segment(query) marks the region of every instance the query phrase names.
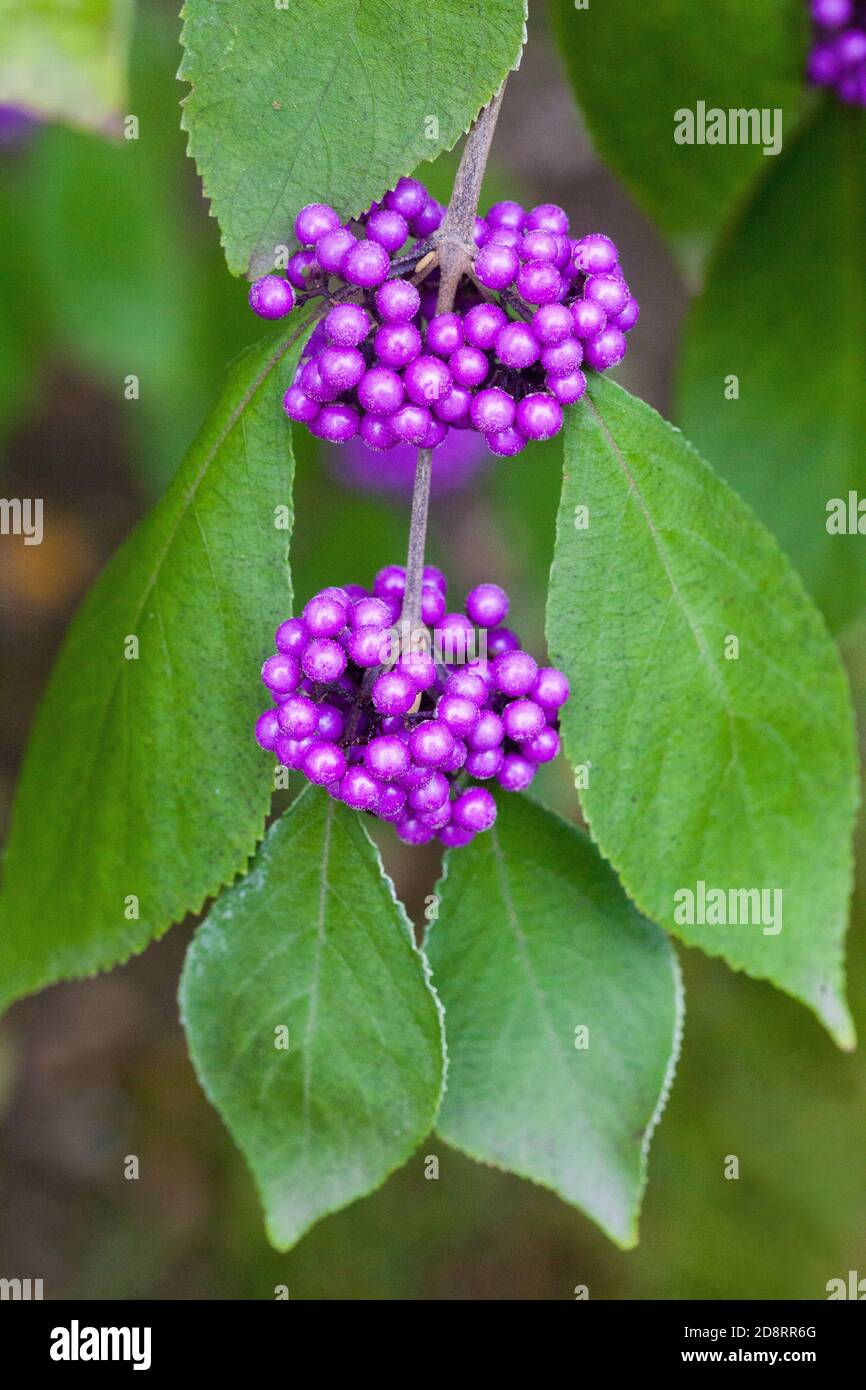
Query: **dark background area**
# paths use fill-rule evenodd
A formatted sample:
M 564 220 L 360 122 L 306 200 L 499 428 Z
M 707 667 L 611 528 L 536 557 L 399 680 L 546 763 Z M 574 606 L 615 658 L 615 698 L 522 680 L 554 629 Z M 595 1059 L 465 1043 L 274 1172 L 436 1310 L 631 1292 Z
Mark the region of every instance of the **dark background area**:
M 681 950 L 688 994 L 684 1050 L 671 1100 L 654 1139 L 639 1248 L 620 1253 L 579 1213 L 530 1183 L 470 1163 L 433 1137 L 379 1193 L 324 1221 L 287 1257 L 269 1250 L 251 1180 L 194 1078 L 177 1018 L 176 987 L 191 920 L 124 967 L 89 981 L 60 986 L 15 1006 L 0 1027 L 0 1276 L 44 1278 L 46 1297 L 271 1298 L 278 1283 L 300 1298 L 561 1299 L 586 1283 L 592 1298 L 822 1298 L 827 1280 L 866 1267 L 866 1062 L 839 1054 L 805 1008 L 693 951 Z M 241 283 L 229 276 L 178 123 L 178 21 L 172 4 L 143 3 L 134 44 L 131 107 L 141 120 L 141 140 L 113 146 L 60 128 L 35 130 L 21 147 L 0 151 L 0 239 L 6 264 L 0 314 L 0 479 L 3 495 L 44 498 L 45 539 L 37 548 L 5 536 L 0 543 L 0 832 L 5 831 L 16 774 L 37 703 L 74 608 L 106 560 L 166 485 L 217 390 L 227 361 L 259 334 Z M 560 202 L 577 232 L 604 230 L 614 237 L 643 313 L 618 379 L 670 416 L 670 384 L 688 289 L 656 233 L 593 154 L 548 36 L 542 8 L 536 5 L 522 67 L 511 79 L 493 151 L 488 196 Z M 557 448 L 536 446 L 516 460 L 495 460 L 470 492 L 455 492 L 434 502 L 430 559 L 446 568 L 458 590 L 485 577 L 504 583 L 513 595 L 515 625 L 531 648 L 543 650 L 542 618 L 559 482 Z M 325 583 L 369 580 L 379 565 L 404 558 L 406 504 L 343 489 L 325 449 L 307 436 L 298 440 L 297 518 L 292 560 L 298 601 Z M 382 839 L 399 891 L 416 917 L 437 876 L 436 854 L 408 850 Z M 858 900 L 849 945 L 850 997 L 861 1032 L 866 1031 L 863 906 Z M 545 795 L 564 814 L 579 816 L 568 774 L 561 768 L 546 779 Z M 447 197 L 453 158 L 419 171 L 438 197 Z M 45 819 L 64 816 L 69 788 L 45 785 Z M 440 1156 L 440 1180 L 424 1180 L 424 1155 Z M 140 376 L 140 400 L 124 400 L 124 378 Z M 140 1180 L 124 1179 L 124 1158 L 139 1156 Z M 856 691 L 866 694 L 866 669 L 851 658 Z M 723 1176 L 728 1155 L 739 1158 L 739 1180 Z

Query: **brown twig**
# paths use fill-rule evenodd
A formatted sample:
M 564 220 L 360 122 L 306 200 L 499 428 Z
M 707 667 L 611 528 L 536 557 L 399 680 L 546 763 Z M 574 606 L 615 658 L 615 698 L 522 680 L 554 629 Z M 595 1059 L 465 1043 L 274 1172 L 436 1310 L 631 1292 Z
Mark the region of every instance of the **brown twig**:
M 461 278 L 472 271 L 474 251 L 474 225 L 483 179 L 505 87 L 504 81 L 498 92 L 479 115 L 467 138 L 453 186 L 451 198 L 441 225 L 432 240 L 440 275 L 436 309 L 437 314 L 451 312 Z M 403 629 L 411 637 L 421 621 L 421 599 L 432 466 L 432 450 L 421 448 L 418 453 L 412 501 L 405 588 L 401 618 Z

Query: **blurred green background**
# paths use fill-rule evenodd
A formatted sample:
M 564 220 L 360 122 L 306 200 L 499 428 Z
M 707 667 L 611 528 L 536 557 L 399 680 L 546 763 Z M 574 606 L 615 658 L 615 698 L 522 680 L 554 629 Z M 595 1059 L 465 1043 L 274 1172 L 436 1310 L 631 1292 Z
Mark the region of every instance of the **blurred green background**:
M 175 988 L 191 921 L 123 969 L 19 1003 L 0 1027 L 0 1275 L 44 1278 L 46 1297 L 270 1298 L 281 1284 L 297 1299 L 568 1299 L 584 1284 L 593 1298 L 822 1298 L 828 1279 L 866 1268 L 866 1056 L 841 1056 L 802 1007 L 692 951 L 682 951 L 687 991 L 686 1041 L 673 1094 L 654 1141 L 638 1250 L 618 1252 L 586 1219 L 537 1187 L 464 1160 L 433 1137 L 378 1194 L 325 1221 L 287 1257 L 267 1247 L 251 1181 L 193 1077 L 177 1018 Z M 258 334 L 241 283 L 229 277 L 178 122 L 176 7 L 149 0 L 140 7 L 133 47 L 130 108 L 140 119 L 140 139 L 113 143 L 56 127 L 36 128 L 20 146 L 0 151 L 0 463 L 3 495 L 45 498 L 45 540 L 38 548 L 4 541 L 0 554 L 2 713 L 0 721 L 0 818 L 5 822 L 32 714 L 72 611 L 105 560 L 164 487 L 217 391 L 226 362 Z M 607 230 L 618 243 L 643 311 L 619 380 L 666 412 L 687 288 L 659 238 L 592 153 L 550 42 L 542 8 L 535 9 L 524 63 L 510 82 L 489 177 L 491 195 L 562 202 L 580 230 Z M 443 496 L 432 508 L 430 558 L 447 569 L 456 590 L 489 576 L 513 592 L 515 627 L 539 650 L 559 478 L 556 446 L 537 447 L 516 461 L 498 460 L 471 491 Z M 343 489 L 325 448 L 303 434 L 300 439 L 293 569 L 299 599 L 326 583 L 368 579 L 381 564 L 403 558 L 406 504 Z M 386 837 L 386 861 L 416 921 L 436 879 L 435 853 L 402 850 Z M 851 999 L 861 1034 L 866 1034 L 863 895 L 859 895 L 849 945 Z M 866 642 L 858 629 L 844 643 L 860 707 L 866 719 Z M 548 770 L 543 793 L 564 815 L 580 815 L 568 774 Z M 446 197 L 453 159 L 420 171 L 438 197 Z M 63 816 L 66 788 L 45 786 L 45 816 Z M 440 1156 L 439 1181 L 424 1179 L 424 1155 Z M 140 399 L 125 400 L 124 381 L 132 373 L 141 379 Z M 127 1154 L 140 1158 L 140 1181 L 122 1176 Z M 739 1158 L 739 1180 L 724 1178 L 727 1156 Z

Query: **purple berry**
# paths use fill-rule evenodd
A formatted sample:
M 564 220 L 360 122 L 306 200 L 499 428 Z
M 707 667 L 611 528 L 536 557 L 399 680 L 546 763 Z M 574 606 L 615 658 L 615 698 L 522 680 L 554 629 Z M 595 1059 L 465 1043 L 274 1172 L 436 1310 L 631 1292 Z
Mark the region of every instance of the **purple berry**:
M 342 630 L 346 623 L 349 612 L 349 604 L 347 596 L 330 591 L 320 593 L 308 601 L 303 610 L 303 621 L 311 637 L 327 637 L 334 636 Z
M 421 349 L 421 336 L 417 328 L 412 323 L 392 323 L 388 322 L 378 329 L 374 339 L 374 351 L 381 364 L 397 369 L 404 367 L 418 357 Z
M 425 343 L 427 351 L 442 357 L 448 357 L 463 345 L 464 339 L 463 323 L 460 315 L 455 313 L 442 313 L 431 319 L 427 328 Z
M 317 735 L 320 740 L 333 743 L 337 742 L 342 736 L 345 729 L 346 719 L 343 711 L 333 704 L 327 703 L 322 703 L 318 705 L 319 715 L 317 730 Z
M 441 696 L 437 709 L 437 720 L 445 725 L 456 738 L 465 739 L 470 737 L 483 716 L 479 711 L 478 703 L 464 696 L 451 694 Z
M 320 372 L 317 361 L 311 360 L 306 362 L 301 371 L 299 379 L 299 384 L 306 395 L 315 401 L 321 403 L 326 403 L 333 398 L 329 389 L 325 384 Z
M 488 693 L 488 685 L 477 672 L 468 670 L 464 668 L 453 672 L 449 675 L 445 683 L 443 694 L 459 696 L 470 700 L 481 708 L 486 702 Z
M 364 767 L 356 765 L 348 769 L 340 781 L 339 788 L 340 799 L 351 808 L 359 810 L 374 810 L 378 802 L 379 790 L 377 782 Z
M 613 276 L 594 275 L 587 280 L 584 289 L 584 300 L 596 303 L 604 310 L 609 319 L 623 311 L 629 299 L 628 289 L 624 282 Z
M 349 657 L 356 665 L 366 669 L 381 665 L 387 642 L 384 629 L 379 626 L 361 626 L 351 633 L 346 642 L 346 650 Z
M 482 628 L 494 627 L 501 623 L 508 611 L 509 601 L 507 593 L 496 583 L 483 583 L 472 589 L 467 596 L 466 611 L 473 623 Z
M 496 803 L 491 793 L 484 788 L 471 787 L 456 799 L 452 808 L 452 821 L 462 828 L 477 833 L 485 831 L 492 826 L 496 818 Z
M 489 631 L 487 635 L 487 652 L 489 657 L 494 660 L 506 652 L 520 650 L 520 642 L 516 634 L 510 629 L 506 627 L 497 627 Z M 490 678 L 491 686 L 496 688 L 491 671 Z
M 430 411 L 425 406 L 411 403 L 403 406 L 388 419 L 397 438 L 402 441 L 419 447 L 423 446 L 432 422 Z
M 554 760 L 560 751 L 560 736 L 551 726 L 546 726 L 530 739 L 524 741 L 521 747 L 521 751 L 530 762 L 537 764 L 545 763 Z
M 391 822 L 396 821 L 402 816 L 407 800 L 407 793 L 402 789 L 393 785 L 385 785 L 380 788 L 377 809 L 377 814 L 380 819 Z
M 250 308 L 260 317 L 267 320 L 277 320 L 286 317 L 291 311 L 294 305 L 294 296 L 292 288 L 288 281 L 277 275 L 269 274 L 258 279 L 250 286 L 249 297 Z
M 405 815 L 395 822 L 395 831 L 400 839 L 410 845 L 417 847 L 429 842 L 436 834 L 435 830 L 416 815 Z
M 346 654 L 341 645 L 330 637 L 314 638 L 308 645 L 304 653 L 301 664 L 305 675 L 312 681 L 325 684 L 335 681 L 342 675 L 347 663 Z
M 467 739 L 470 749 L 474 751 L 481 751 L 498 746 L 502 743 L 505 735 L 503 723 L 499 715 L 492 710 L 486 709 L 478 713 L 476 708 L 476 721 Z M 440 700 L 439 717 L 442 718 Z
M 325 204 L 313 203 L 302 208 L 297 214 L 294 225 L 295 236 L 300 243 L 311 246 L 318 242 L 324 235 L 340 226 L 340 218 L 333 208 Z
M 531 328 L 537 340 L 545 346 L 553 346 L 570 338 L 574 330 L 571 310 L 563 304 L 553 303 L 540 306 L 531 319 Z
M 423 184 L 414 179 L 404 177 L 399 180 L 394 189 L 386 193 L 383 202 L 386 208 L 400 213 L 407 221 L 411 221 L 422 213 L 428 201 L 428 193 Z
M 474 837 L 474 833 L 452 822 L 441 829 L 439 839 L 446 848 L 453 849 L 463 847 L 471 842 Z
M 585 236 L 573 243 L 572 263 L 576 271 L 586 275 L 607 274 L 614 269 L 618 261 L 618 252 L 614 243 L 606 236 L 600 233 L 593 233 Z
M 343 348 L 355 348 L 367 337 L 371 327 L 371 321 L 366 311 L 359 305 L 346 303 L 338 305 L 330 310 L 323 322 L 324 331 L 330 343 Z
M 294 421 L 307 424 L 311 423 L 317 417 L 320 408 L 319 404 L 304 392 L 300 385 L 289 387 L 283 398 L 283 408 L 287 416 Z
M 450 756 L 454 745 L 454 735 L 446 724 L 439 719 L 426 721 L 418 725 L 412 732 L 409 739 L 409 748 L 414 760 L 424 765 L 438 767 Z
M 409 793 L 408 801 L 413 810 L 422 814 L 433 812 L 444 806 L 449 801 L 450 784 L 445 776 L 439 771 L 434 771 L 424 785 L 415 789 Z
M 281 734 L 276 741 L 274 750 L 278 760 L 283 765 L 294 770 L 300 770 L 307 751 L 314 741 L 310 736 L 303 739 L 294 739 Z
M 403 379 L 406 392 L 410 399 L 418 405 L 432 405 L 441 401 L 451 391 L 452 379 L 449 367 L 436 356 L 418 356 L 405 369 Z
M 512 425 L 505 429 L 485 436 L 485 441 L 488 448 L 493 454 L 504 457 L 514 457 L 523 450 L 527 442 L 516 427 Z
M 520 267 L 520 263 L 516 251 L 506 246 L 488 242 L 477 254 L 475 262 L 475 273 L 480 283 L 491 290 L 503 290 L 513 283 Z
M 255 727 L 255 737 L 261 747 L 272 752 L 280 732 L 276 709 L 268 709 L 260 715 Z
M 371 288 L 381 285 L 388 275 L 390 268 L 390 258 L 386 250 L 375 242 L 365 241 L 356 243 L 347 253 L 342 263 L 340 273 L 347 282 L 362 288 Z
M 438 586 L 428 581 L 422 583 L 421 604 L 421 614 L 422 620 L 428 627 L 436 627 L 444 617 L 446 609 L 446 597 Z
M 377 291 L 375 297 L 376 308 L 384 321 L 390 323 L 404 323 L 414 318 L 420 307 L 420 295 L 416 286 L 407 280 L 396 279 L 385 282 Z
M 506 429 L 514 422 L 517 409 L 513 398 L 500 388 L 493 387 L 482 390 L 474 398 L 471 408 L 471 419 L 475 428 L 484 434 L 492 434 Z
M 592 301 L 578 300 L 571 307 L 574 335 L 581 339 L 591 338 L 603 331 L 607 323 L 607 317 L 602 307 Z
M 500 786 L 505 790 L 511 792 L 523 792 L 531 785 L 535 775 L 536 768 L 528 759 L 517 753 L 506 753 L 497 778 Z
M 524 231 L 539 229 L 551 231 L 561 235 L 567 236 L 569 228 L 568 216 L 560 206 L 550 203 L 537 205 L 529 212 L 524 225 Z
M 464 330 L 467 344 L 486 351 L 494 347 L 498 334 L 508 321 L 508 317 L 504 310 L 496 304 L 482 303 L 475 306 L 468 311 L 464 320 Z
M 497 689 L 508 696 L 515 697 L 529 694 L 534 684 L 538 671 L 537 664 L 529 653 L 518 649 L 504 654 L 496 659 L 493 665 L 493 676 Z
M 521 322 L 513 322 L 505 326 L 498 335 L 496 342 L 496 355 L 503 364 L 514 369 L 525 369 L 538 360 L 540 352 L 540 346 L 529 325 Z
M 501 717 L 506 736 L 518 744 L 539 734 L 546 724 L 544 712 L 540 706 L 530 699 L 517 699 L 505 706 Z
M 490 364 L 484 352 L 475 346 L 466 345 L 457 349 L 449 358 L 448 365 L 454 381 L 461 387 L 473 388 L 482 384 L 489 374 Z
M 523 236 L 519 251 L 521 261 L 555 262 L 561 253 L 561 245 L 559 239 L 555 233 L 542 229 L 537 229 L 526 232 Z
M 505 758 L 501 746 L 490 749 L 479 751 L 475 751 L 468 755 L 465 765 L 466 772 L 471 776 L 480 780 L 484 780 L 494 777 L 499 771 Z
M 516 422 L 518 430 L 528 440 L 546 440 L 557 434 L 561 428 L 563 421 L 562 408 L 551 395 L 543 393 L 534 393 L 523 398 L 517 407 Z
M 317 260 L 323 271 L 329 274 L 341 274 L 344 262 L 347 256 L 357 244 L 353 235 L 345 228 L 339 227 L 325 235 L 317 242 L 315 254 Z
M 412 230 L 415 236 L 420 239 L 428 237 L 440 227 L 446 210 L 443 204 L 434 198 L 429 197 L 422 211 L 412 219 Z
M 340 403 L 324 405 L 313 423 L 314 432 L 319 436 L 333 443 L 345 443 L 358 433 L 360 418 L 357 411 L 350 405 Z
M 406 576 L 405 569 L 398 565 L 388 565 L 379 570 L 374 578 L 373 591 L 374 595 L 384 601 L 392 601 L 401 604 L 405 590 Z
M 319 714 L 318 706 L 307 697 L 299 695 L 291 695 L 280 705 L 277 715 L 280 732 L 286 736 L 295 739 L 302 739 L 317 733 Z
M 366 367 L 364 356 L 357 348 L 329 346 L 316 359 L 321 378 L 327 388 L 335 394 L 342 394 L 356 386 L 364 374 Z
M 373 739 L 364 749 L 364 761 L 371 775 L 381 781 L 389 782 L 395 781 L 406 773 L 410 764 L 410 756 L 406 745 L 397 735 L 382 735 Z
M 378 365 L 369 369 L 359 382 L 357 392 L 359 403 L 368 411 L 376 415 L 389 416 L 401 406 L 404 398 L 404 386 L 400 377 L 389 367 Z
M 352 628 L 356 630 L 363 627 L 372 627 L 382 629 L 389 627 L 392 621 L 389 606 L 378 597 L 364 594 L 353 603 L 349 618 L 349 622 Z
M 418 698 L 418 692 L 413 682 L 405 672 L 395 670 L 382 673 L 373 684 L 371 695 L 374 706 L 382 714 L 405 714 L 410 711 Z
M 280 696 L 294 691 L 298 685 L 301 677 L 301 673 L 298 662 L 293 655 L 281 654 L 269 657 L 262 666 L 261 673 L 262 680 L 273 693 Z
M 565 375 L 547 376 L 546 381 L 546 386 L 560 405 L 572 405 L 582 398 L 585 393 L 587 384 L 585 375 L 579 367 Z
M 343 777 L 346 771 L 346 759 L 341 749 L 332 742 L 326 741 L 314 741 L 308 749 L 303 759 L 302 770 L 310 781 L 319 785 L 327 785 Z
M 598 371 L 606 370 L 621 361 L 627 351 L 627 342 L 623 333 L 614 327 L 608 327 L 585 343 L 585 360 L 588 365 Z
M 624 332 L 629 331 L 637 323 L 639 316 L 639 306 L 637 301 L 630 296 L 623 310 L 617 315 L 610 319 L 610 325 Z
M 486 214 L 485 221 L 489 228 L 508 228 L 521 232 L 526 219 L 525 209 L 518 202 L 506 200 L 493 204 Z
M 459 384 L 454 384 L 448 394 L 433 406 L 435 416 L 444 423 L 451 425 L 457 424 L 468 419 L 472 400 L 472 393 L 467 387 Z M 449 359 L 449 368 L 452 372 L 452 376 L 456 379 L 458 374 L 453 359 Z M 455 357 L 469 349 L 459 349 Z M 488 365 L 485 357 L 485 372 Z
M 401 655 L 396 668 L 408 675 L 417 691 L 427 691 L 436 681 L 436 670 L 435 663 L 427 651 L 418 651 L 408 651 Z
M 528 304 L 542 305 L 552 303 L 561 298 L 565 287 L 562 277 L 554 265 L 546 261 L 529 261 L 522 265 L 517 276 L 517 291 Z
M 409 237 L 409 228 L 406 218 L 399 212 L 390 208 L 380 208 L 368 217 L 365 228 L 367 238 L 379 244 L 389 253 L 397 252 Z
M 565 703 L 569 696 L 569 684 L 565 675 L 555 667 L 540 667 L 531 691 L 532 697 L 535 701 L 544 707 L 557 709 Z
M 320 263 L 315 252 L 305 248 L 292 256 L 289 260 L 286 267 L 286 277 L 295 288 L 302 290 L 307 288 L 309 278 L 318 270 Z
M 388 419 L 367 415 L 362 418 L 359 434 L 364 444 L 370 449 L 381 451 L 386 451 L 390 449 L 398 442 Z
M 301 654 L 309 639 L 309 635 L 300 618 L 293 618 L 285 621 L 277 628 L 275 635 L 275 644 L 279 652 L 294 655 L 299 662 Z
M 579 339 L 571 337 L 559 343 L 545 348 L 541 355 L 541 364 L 546 373 L 550 376 L 564 376 L 570 374 L 580 367 L 583 360 L 583 346 Z

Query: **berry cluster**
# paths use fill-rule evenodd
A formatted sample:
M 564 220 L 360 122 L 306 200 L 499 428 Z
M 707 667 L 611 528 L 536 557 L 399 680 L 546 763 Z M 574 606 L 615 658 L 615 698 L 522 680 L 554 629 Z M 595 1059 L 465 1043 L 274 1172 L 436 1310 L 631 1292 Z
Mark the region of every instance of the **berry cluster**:
M 842 101 L 866 107 L 866 0 L 811 0 L 811 12 L 816 28 L 813 46 L 809 57 L 808 76 L 815 85 L 833 87 Z
M 555 668 L 540 668 L 504 623 L 509 597 L 497 584 L 482 583 L 469 592 L 464 613 L 446 612 L 446 578 L 436 567 L 425 567 L 422 589 L 422 618 L 434 631 L 432 650 L 410 642 L 401 650 L 393 628 L 401 613 L 406 571 L 394 564 L 377 573 L 371 592 L 356 585 L 325 589 L 309 600 L 301 616 L 284 621 L 275 633 L 276 653 L 263 662 L 262 679 L 276 702 L 257 719 L 256 738 L 263 748 L 347 805 L 393 823 L 400 838 L 415 846 L 437 837 L 448 847 L 462 846 L 494 823 L 497 805 L 489 789 L 476 783 L 495 779 L 503 790 L 519 792 L 530 786 L 539 765 L 553 760 L 559 752 L 558 715 L 569 694 L 567 678 Z
M 332 306 L 309 340 L 295 380 L 283 399 L 286 413 L 323 439 L 342 444 L 358 435 L 369 448 L 385 451 L 399 443 L 435 449 L 453 428 L 478 430 L 492 453 L 515 456 L 528 441 L 552 438 L 563 426 L 562 406 L 578 401 L 586 390 L 585 366 L 600 372 L 620 362 L 626 351 L 626 333 L 636 324 L 639 310 L 619 266 L 617 247 L 601 233 L 570 240 L 567 213 L 552 203 L 528 211 L 511 200 L 495 204 L 475 225 L 475 255 L 471 276 L 463 277 L 452 312 L 436 314 L 439 269 L 416 270 L 431 245 L 426 239 L 439 227 L 444 211 L 417 180 L 404 179 L 355 223 L 363 240 L 328 206 L 311 204 L 297 215 L 294 234 L 305 247 L 290 260 L 285 278 L 270 274 L 252 284 L 249 303 L 260 316 L 279 319 L 292 310 L 296 290 L 325 296 Z M 411 235 L 417 239 L 409 254 L 403 249 Z

